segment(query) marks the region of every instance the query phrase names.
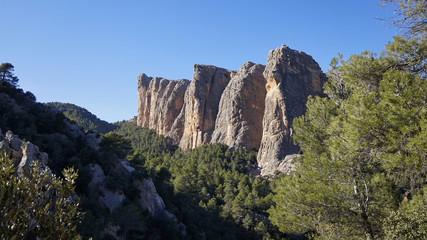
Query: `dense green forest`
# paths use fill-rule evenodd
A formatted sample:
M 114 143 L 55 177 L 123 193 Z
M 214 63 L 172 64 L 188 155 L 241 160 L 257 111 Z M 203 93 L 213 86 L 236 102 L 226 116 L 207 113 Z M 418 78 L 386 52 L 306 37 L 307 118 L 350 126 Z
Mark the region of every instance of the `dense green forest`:
M 106 226 L 120 226 L 120 231 L 116 234 L 125 239 L 427 239 L 427 74 L 426 1 L 382 1 L 397 5 L 396 18 L 391 21 L 404 30 L 403 35 L 395 37 L 380 54 L 365 51 L 345 59 L 340 55 L 332 60 L 327 82 L 324 86 L 325 97 L 309 97 L 306 114 L 294 120 L 294 140 L 301 148 L 302 157 L 296 161 L 295 171 L 287 175 L 276 175 L 267 180 L 255 177 L 251 173 L 256 167 L 256 153 L 238 149 L 232 150 L 221 144 L 207 145 L 191 150 L 183 151 L 153 130 L 137 127 L 134 120 L 119 122 L 114 127 L 101 121 L 80 107 L 53 103 L 48 106 L 37 102 L 33 94 L 18 88 L 18 79 L 13 73 L 14 66 L 8 62 L 0 65 L 0 129 L 4 132 L 10 129 L 21 138 L 30 141 L 49 154 L 48 165 L 57 178 L 49 174 L 33 174 L 24 181 L 15 177 L 13 161 L 1 154 L 0 227 L 4 238 L 34 239 L 46 236 L 55 229 L 68 238 L 115 239 L 105 231 Z M 45 214 L 45 228 L 34 226 L 29 230 L 27 213 L 16 219 L 9 217 L 17 211 L 13 201 L 26 206 L 35 199 L 30 197 L 36 192 L 42 192 L 54 185 L 69 198 L 75 190 L 80 204 L 63 202 L 56 206 L 64 206 L 64 219 L 49 208 L 54 202 L 42 202 L 46 206 L 29 207 L 28 211 Z M 179 231 L 173 221 L 155 218 L 141 208 L 134 182 L 148 178 L 153 179 L 156 189 L 170 212 L 186 227 L 185 233 Z M 89 184 L 95 164 L 105 173 L 105 188 L 112 192 L 122 191 L 125 200 L 113 211 L 99 204 L 102 191 Z M 130 174 L 118 170 L 122 160 L 127 160 L 135 170 Z M 91 132 L 105 134 L 98 140 Z M 70 166 L 78 172 L 78 179 L 72 170 Z M 79 127 L 69 122 L 68 118 L 77 123 Z M 55 225 L 56 221 L 62 221 L 63 225 Z M 36 164 L 32 171 L 38 173 Z M 33 180 L 37 186 L 31 186 Z
M 271 182 L 253 177 L 249 174 L 251 169 L 256 166 L 256 152 L 249 153 L 241 149 L 231 151 L 227 146 L 219 144 L 205 145 L 195 149 L 184 151 L 171 144 L 163 137 L 156 134 L 154 130 L 144 129 L 136 126 L 134 121 L 120 122 L 120 126 L 115 132 L 130 140 L 134 150 L 133 155 L 127 156 L 133 164 L 145 170 L 155 181 L 157 189 L 169 208 L 188 228 L 188 235 L 183 239 L 247 239 L 278 238 L 285 237 L 277 229 L 269 223 L 267 209 L 272 205 Z
M 103 134 L 107 133 L 114 130 L 116 126 L 100 119 L 95 115 L 90 112 L 86 109 L 75 105 L 70 103 L 49 102 L 44 104 L 56 112 L 60 112 L 64 114 L 65 117 L 74 122 L 80 127 L 87 131 Z

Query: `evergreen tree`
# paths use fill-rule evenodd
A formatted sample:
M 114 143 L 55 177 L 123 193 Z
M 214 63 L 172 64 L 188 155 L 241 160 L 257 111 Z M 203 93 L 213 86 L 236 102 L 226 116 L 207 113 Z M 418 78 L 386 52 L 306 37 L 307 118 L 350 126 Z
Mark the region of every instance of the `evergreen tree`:
M 427 31 L 427 0 L 382 0 L 383 3 L 394 5 L 395 9 L 395 16 L 391 19 L 389 19 L 393 24 L 402 29 L 405 30 L 405 35 L 409 36 L 418 35 L 424 36 Z
M 14 69 L 14 67 L 11 63 L 5 62 L 7 63 L 2 63 L 0 66 L 0 82 L 5 82 L 11 84 L 11 85 L 16 87 L 19 80 L 13 73 Z
M 396 37 L 394 42 L 388 45 L 380 57 L 368 52 L 352 56 L 346 61 L 341 58 L 332 60 L 332 68 L 328 73 L 329 80 L 324 87 L 327 98 L 314 97 L 308 100 L 306 114 L 294 121 L 295 134 L 294 139 L 303 152 L 303 158 L 298 161 L 296 170 L 292 175 L 282 178 L 274 196 L 275 206 L 269 210 L 271 221 L 284 232 L 311 233 L 318 237 L 342 238 L 363 238 L 367 236 L 371 239 L 383 237 L 387 229 L 382 220 L 398 207 L 403 198 L 403 193 L 422 194 L 422 190 L 426 183 L 427 163 L 426 127 L 427 123 L 427 85 L 425 78 L 427 47 L 426 39 L 408 39 Z

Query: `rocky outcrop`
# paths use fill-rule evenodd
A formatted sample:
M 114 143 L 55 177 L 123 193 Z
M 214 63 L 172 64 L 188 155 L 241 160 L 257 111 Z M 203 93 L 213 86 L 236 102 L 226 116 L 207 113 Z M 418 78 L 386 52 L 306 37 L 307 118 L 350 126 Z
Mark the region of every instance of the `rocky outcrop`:
M 50 170 L 47 166 L 48 159 L 48 155 L 44 152 L 40 152 L 38 147 L 30 142 L 21 140 L 17 135 L 14 135 L 12 131 L 7 131 L 4 137 L 0 130 L 0 150 L 1 152 L 5 151 L 7 155 L 12 157 L 16 168 L 16 172 L 19 177 L 23 177 L 25 169 L 29 167 L 34 161 L 39 161 L 40 167 L 44 169 Z
M 224 143 L 233 148 L 242 147 L 248 150 L 258 150 L 258 163 L 262 175 L 272 175 L 276 170 L 287 172 L 293 169 L 293 161 L 299 148 L 292 143 L 292 123 L 293 119 L 304 114 L 307 96 L 320 94 L 326 77 L 312 57 L 302 52 L 290 49 L 285 45 L 269 52 L 266 66 L 249 62 L 245 63 L 237 72 L 208 65 L 195 65 L 192 81 L 171 81 L 160 78 L 152 78 L 142 74 L 138 78 L 138 95 L 139 103 L 137 124 L 142 127 L 154 129 L 160 134 L 169 137 L 183 149 L 187 149 L 210 143 Z
M 185 94 L 184 125 L 184 131 L 179 145 L 181 148 L 186 149 L 197 147 L 210 142 L 212 134 L 214 130 L 216 118 L 218 113 L 219 103 L 223 92 L 230 80 L 233 72 L 225 69 L 207 65 L 195 65 L 193 78 Z
M 23 177 L 26 168 L 30 167 L 33 162 L 38 161 L 41 170 L 51 172 L 47 165 L 48 161 L 48 153 L 40 152 L 38 147 L 30 142 L 21 140 L 18 136 L 9 131 L 4 135 L 0 132 L 0 152 L 5 152 L 7 156 L 11 156 L 14 160 L 14 164 L 16 168 L 16 172 L 19 177 Z M 162 198 L 158 194 L 153 182 L 150 178 L 144 178 L 132 180 L 131 186 L 136 190 L 139 195 L 139 202 L 142 208 L 147 211 L 155 218 L 162 219 L 166 219 L 175 225 L 177 230 L 184 236 L 186 233 L 186 226 L 178 221 L 175 215 L 174 215 L 167 210 Z M 108 208 L 111 213 L 126 200 L 127 196 L 122 189 L 116 190 L 112 190 L 107 187 L 107 178 L 110 176 L 105 174 L 101 166 L 97 164 L 88 164 L 88 173 L 92 179 L 88 183 L 89 189 L 96 189 L 98 196 L 97 202 L 102 206 Z M 135 169 L 128 161 L 123 159 L 114 163 L 113 169 L 121 174 L 131 176 Z M 107 225 L 105 232 L 114 236 L 114 229 L 119 231 L 120 227 L 113 225 Z M 115 239 L 121 239 L 119 236 Z
M 176 218 L 174 215 L 167 211 L 163 200 L 157 193 L 156 189 L 152 180 L 148 178 L 136 181 L 135 184 L 136 189 L 138 189 L 140 193 L 140 202 L 144 209 L 148 211 L 153 216 L 160 219 L 163 218 L 168 219 L 172 219 L 177 222 Z
M 266 91 L 265 87 L 266 81 L 263 75 L 264 65 L 247 62 L 240 68 L 230 81 L 223 93 L 219 105 L 219 109 L 212 138 L 211 143 L 223 143 L 233 148 L 242 147 L 248 150 L 258 150 L 262 136 L 262 124 L 264 109 Z
M 175 144 L 179 142 L 183 133 L 183 118 L 178 116 L 181 112 L 184 102 L 184 95 L 188 85 L 189 85 L 189 81 L 185 79 L 173 81 L 158 77 L 154 78 L 142 74 L 138 76 L 138 114 L 137 123 L 138 125 L 146 128 L 155 129 L 158 133 L 169 137 L 174 140 Z
M 101 204 L 109 209 L 111 214 L 114 209 L 118 207 L 126 197 L 125 196 L 122 190 L 118 191 L 113 191 L 109 190 L 106 186 L 106 177 L 102 168 L 97 164 L 89 164 L 89 171 L 92 177 L 92 178 L 88 186 L 98 190 L 101 194 L 98 200 Z
M 130 184 L 139 192 L 141 207 L 149 212 L 153 217 L 170 219 L 177 223 L 176 217 L 165 209 L 166 208 L 162 198 L 158 195 L 154 184 L 150 178 L 145 178 L 141 180 L 135 180 Z M 89 186 L 97 189 L 101 193 L 99 199 L 98 198 L 99 203 L 108 208 L 112 212 L 125 200 L 126 196 L 121 189 L 113 191 L 106 186 L 106 176 L 100 165 L 96 164 L 89 164 L 89 171 L 92 177 Z M 114 165 L 114 171 L 118 171 L 122 174 L 132 175 L 130 174 L 136 170 L 125 160 L 121 160 Z
M 257 159 L 262 175 L 266 175 L 273 174 L 280 164 L 286 169 L 283 165 L 283 161 L 288 161 L 289 169 L 292 168 L 292 163 L 291 158 L 285 159 L 287 155 L 298 153 L 298 147 L 293 144 L 292 137 L 293 132 L 292 127 L 292 123 L 293 119 L 304 114 L 305 110 L 305 104 L 309 95 L 316 95 L 320 94 L 322 85 L 326 78 L 318 65 L 311 56 L 299 51 L 293 50 L 284 45 L 269 52 L 266 68 L 265 67 L 264 76 L 267 81 L 266 87 L 267 91 L 265 102 L 265 106 L 263 122 L 263 134 Z

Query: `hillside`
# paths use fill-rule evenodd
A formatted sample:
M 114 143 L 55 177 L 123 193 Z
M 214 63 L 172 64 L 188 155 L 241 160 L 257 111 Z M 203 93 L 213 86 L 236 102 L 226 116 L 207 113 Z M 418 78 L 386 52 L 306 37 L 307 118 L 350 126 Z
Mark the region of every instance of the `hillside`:
M 0 235 L 2 239 L 12 239 L 20 236 L 26 240 L 49 235 L 49 227 L 76 226 L 66 231 L 69 236 L 98 239 L 139 239 L 147 237 L 157 239 L 170 235 L 185 236 L 185 228 L 166 207 L 163 200 L 158 194 L 152 180 L 141 168 L 137 169 L 124 159 L 132 150 L 129 142 L 119 135 L 107 134 L 101 139 L 92 133 L 83 132 L 80 127 L 68 120 L 62 113 L 53 111 L 46 105 L 36 102 L 35 96 L 6 81 L 0 81 L 0 144 L 2 169 L 0 173 L 0 183 L 11 184 L 12 188 L 3 188 L 0 192 L 0 212 L 11 214 L 0 219 Z M 65 176 L 63 170 L 73 168 L 78 174 L 78 178 L 70 178 L 69 189 L 75 189 L 75 193 L 66 190 L 65 194 L 73 196 L 73 206 L 64 206 L 69 210 L 84 212 L 84 217 L 80 223 L 80 219 L 56 216 L 48 206 L 55 206 L 55 192 L 51 193 L 49 180 L 40 179 L 55 178 L 51 173 L 60 178 Z M 21 193 L 27 189 L 37 192 L 34 186 L 50 193 L 44 197 L 37 194 Z M 27 172 L 20 169 L 32 166 L 38 161 L 46 170 L 35 168 Z M 33 215 L 43 220 L 43 227 L 31 224 Z M 19 223 L 20 229 L 14 229 L 7 225 L 10 221 Z M 6 170 L 17 168 L 17 174 L 23 173 L 32 175 L 15 175 L 15 171 Z M 56 219 L 67 219 L 65 223 L 55 223 Z M 39 206 L 38 199 L 43 199 L 44 206 Z M 30 207 L 18 209 L 19 204 Z M 31 201 L 36 201 L 38 205 L 31 205 Z M 22 190 L 23 185 L 25 181 L 26 189 Z M 14 196 L 13 191 L 21 194 Z M 19 180 L 25 176 L 26 181 Z M 35 173 L 44 172 L 39 176 Z
M 86 109 L 70 103 L 49 102 L 44 104 L 54 111 L 63 113 L 65 117 L 74 122 L 83 129 L 87 132 L 92 132 L 96 133 L 103 134 L 110 132 L 118 127 L 98 118 L 97 116 L 90 112 Z
M 118 123 L 118 129 L 105 135 L 100 139 L 93 134 L 84 132 L 76 125 L 68 121 L 61 112 L 53 112 L 48 106 L 36 102 L 33 95 L 7 83 L 2 83 L 0 90 L 0 103 L 1 109 L 0 128 L 4 131 L 12 130 L 28 141 L 27 145 L 39 149 L 31 143 L 38 144 L 41 153 L 32 153 L 43 157 L 43 161 L 58 177 L 65 168 L 73 167 L 79 173 L 74 186 L 79 199 L 79 208 L 84 214 L 81 224 L 73 223 L 78 228 L 69 233 L 85 238 L 105 239 L 199 239 L 203 236 L 207 239 L 262 239 L 263 235 L 278 238 L 285 235 L 269 223 L 267 210 L 271 205 L 271 189 L 268 181 L 252 178 L 249 174 L 255 163 L 255 155 L 240 149 L 232 151 L 224 145 L 218 144 L 200 147 L 191 151 L 183 152 L 168 139 L 158 135 L 154 131 L 136 126 L 136 120 Z M 19 162 L 27 153 L 20 154 L 7 145 L 19 149 L 23 142 L 9 132 L 6 138 L 0 142 L 0 147 L 5 149 Z M 26 236 L 35 232 L 31 227 L 22 230 L 21 235 Z M 53 227 L 56 223 L 49 222 Z M 35 157 L 30 161 L 36 161 Z

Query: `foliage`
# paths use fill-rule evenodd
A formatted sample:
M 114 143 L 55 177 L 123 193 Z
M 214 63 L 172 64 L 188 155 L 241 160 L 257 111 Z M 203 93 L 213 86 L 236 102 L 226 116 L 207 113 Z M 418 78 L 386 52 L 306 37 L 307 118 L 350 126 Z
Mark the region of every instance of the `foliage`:
M 406 30 L 405 34 L 409 36 L 413 35 L 417 35 L 424 36 L 427 31 L 427 0 L 381 0 L 386 4 L 394 5 L 395 9 L 394 13 L 395 15 L 390 21 L 398 27 Z
M 11 85 L 16 87 L 19 80 L 18 77 L 14 76 L 13 71 L 14 71 L 14 67 L 11 63 L 5 62 L 7 63 L 2 63 L 0 66 L 0 83 L 7 83 Z
M 77 224 L 82 220 L 82 214 L 78 210 L 78 198 L 74 192 L 74 186 L 77 175 L 72 169 L 64 170 L 64 180 L 61 179 L 50 173 L 49 169 L 43 169 L 38 162 L 33 163 L 27 170 L 23 177 L 16 176 L 13 161 L 14 160 L 2 154 L 0 158 L 0 184 L 2 187 L 0 191 L 0 235 L 2 239 L 19 239 L 30 238 L 53 239 L 79 239 L 76 229 Z
M 318 238 L 363 238 L 367 236 L 372 239 L 384 236 L 382 219 L 386 218 L 400 203 L 404 192 L 418 194 L 426 183 L 427 157 L 426 133 L 427 117 L 425 69 L 427 43 L 425 39 L 407 39 L 396 37 L 394 42 L 388 45 L 380 58 L 369 52 L 351 56 L 346 62 L 341 58 L 334 59 L 331 64 L 332 68 L 328 73 L 329 80 L 324 87 L 327 98 L 316 97 L 308 99 L 306 115 L 294 120 L 295 135 L 293 140 L 300 146 L 304 156 L 297 165 L 296 172 L 289 176 L 282 178 L 274 198 L 275 206 L 269 210 L 271 221 L 283 231 L 312 232 Z
M 99 144 L 101 151 L 108 152 L 110 152 L 120 158 L 125 158 L 126 156 L 132 149 L 131 145 L 129 140 L 126 139 L 122 136 L 114 132 L 109 132 L 103 136 L 100 144 Z
M 390 216 L 385 220 L 384 227 L 385 239 L 391 239 L 389 240 L 398 239 L 427 239 L 427 194 L 426 196 L 427 189 L 427 185 L 424 188 L 423 194 L 418 194 L 414 196 L 412 200 L 405 199 L 402 203 L 400 207 L 395 211 L 391 212 Z
M 50 102 L 44 104 L 56 112 L 63 113 L 65 117 L 74 122 L 80 127 L 84 129 L 87 132 L 93 132 L 101 134 L 105 134 L 116 129 L 116 126 L 100 119 L 95 115 L 90 112 L 86 109 L 69 103 Z

